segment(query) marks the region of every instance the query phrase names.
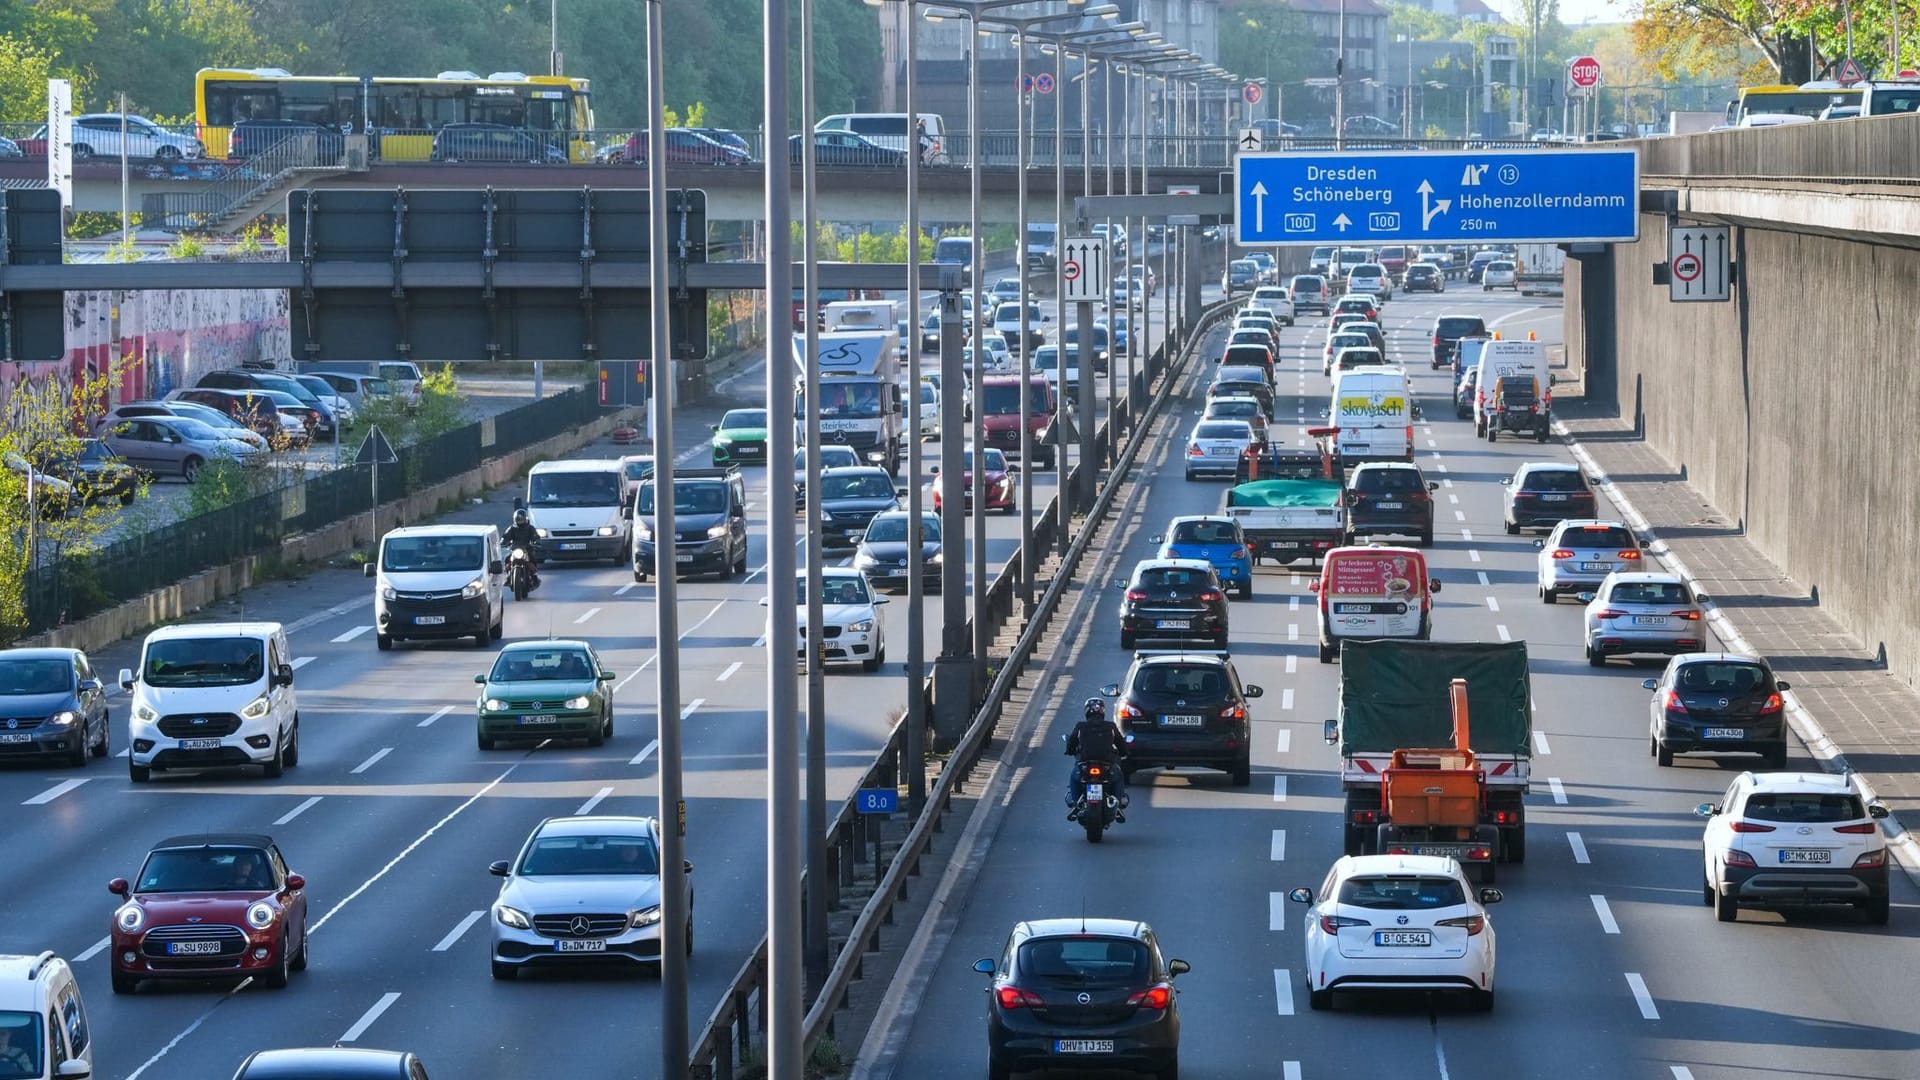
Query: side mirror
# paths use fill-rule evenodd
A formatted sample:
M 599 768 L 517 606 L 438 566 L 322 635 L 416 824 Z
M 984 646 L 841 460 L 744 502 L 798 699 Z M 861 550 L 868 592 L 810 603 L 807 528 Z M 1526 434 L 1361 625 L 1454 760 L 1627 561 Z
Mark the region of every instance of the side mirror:
M 1172 959 L 1168 965 L 1169 977 L 1176 977 L 1191 971 L 1191 965 L 1186 961 L 1179 959 Z
M 1164 542 L 1164 535 L 1158 534 L 1149 537 L 1149 542 L 1155 544 L 1160 544 Z
M 499 575 L 504 573 L 504 562 L 500 560 L 496 559 L 490 561 L 488 565 L 488 573 L 491 575 Z
M 1718 814 L 1721 808 L 1718 804 L 1708 802 L 1699 804 L 1695 807 L 1694 812 L 1698 817 L 1709 818 Z
M 616 677 L 614 673 L 603 670 L 597 673 L 596 680 L 600 682 L 608 682 L 613 681 Z
M 1595 475 L 1590 475 L 1586 478 L 1590 484 L 1596 486 L 1601 485 L 1605 482 L 1602 477 Z
M 994 960 L 989 958 L 983 958 L 976 961 L 972 969 L 983 974 L 992 975 L 996 973 L 997 966 Z
M 910 494 L 908 487 L 903 485 L 895 486 L 895 493 L 896 497 L 903 498 Z
M 1310 889 L 1302 887 L 1290 890 L 1287 894 L 1288 901 L 1304 904 L 1312 904 L 1313 894 Z
M 717 432 L 719 429 L 719 425 L 710 423 L 708 426 L 711 431 Z
M 765 607 L 769 606 L 769 601 L 767 597 L 761 596 L 757 602 L 759 606 Z
M 506 877 L 509 873 L 510 865 L 508 860 L 497 860 L 489 864 L 489 873 L 494 876 Z
M 930 475 L 936 475 L 940 473 L 940 466 L 937 464 L 932 464 L 930 467 Z
M 303 875 L 296 873 L 289 873 L 286 880 L 286 888 L 290 891 L 299 891 L 303 889 L 306 883 Z
M 1319 593 L 1321 590 L 1321 582 L 1317 580 L 1309 582 L 1307 587 L 1311 593 Z
M 1338 720 L 1330 718 L 1323 723 L 1323 740 L 1330 745 L 1337 743 L 1339 729 Z
M 135 679 L 131 669 L 123 668 L 119 671 L 118 683 L 123 690 L 131 691 L 135 684 Z
M 1791 684 L 1786 681 L 1783 680 L 1775 682 L 1775 689 L 1778 691 L 1786 691 L 1791 689 Z
M 694 871 L 694 864 L 689 860 L 683 859 L 683 873 L 690 874 Z
M 77 1059 L 71 1059 L 60 1064 L 56 1069 L 54 1075 L 61 1080 L 87 1080 L 92 1074 L 90 1066 L 85 1060 Z
M 1537 538 L 1533 540 L 1533 546 L 1537 549 L 1544 549 L 1545 543 L 1545 538 Z
M 98 693 L 103 689 L 103 685 L 101 681 L 97 679 L 86 679 L 80 681 L 78 685 L 78 691 L 84 694 L 89 693 Z
M 889 597 L 883 596 L 878 596 L 873 598 L 872 603 L 877 606 L 889 604 L 891 601 Z
M 1253 684 L 1249 684 L 1244 687 L 1244 695 L 1249 699 L 1254 699 L 1262 697 L 1264 693 L 1263 688 L 1258 685 Z
M 1430 593 L 1437 593 L 1442 591 L 1442 582 L 1436 578 L 1430 578 L 1428 584 Z
M 1119 684 L 1106 684 L 1101 689 L 1102 696 L 1113 698 L 1118 698 L 1120 691 Z
M 1889 809 L 1881 803 L 1875 802 L 1868 805 L 1868 811 L 1870 818 L 1877 820 L 1886 819 L 1889 815 Z
M 1651 691 L 1657 689 L 1659 684 L 1659 680 L 1655 678 L 1649 678 L 1642 681 L 1643 688 Z
M 1707 595 L 1703 593 L 1696 593 L 1693 601 L 1697 604 L 1706 604 L 1711 602 L 1711 598 Z
M 294 681 L 293 671 L 290 665 L 281 664 L 270 679 L 270 686 L 292 686 Z
M 377 565 L 373 562 L 369 562 L 363 565 L 363 576 L 369 578 L 373 578 L 377 577 Z
M 1480 889 L 1478 896 L 1481 903 L 1487 905 L 1499 903 L 1503 898 L 1503 894 L 1499 889 L 1493 888 Z
M 1021 471 L 1021 467 L 1016 465 L 1009 465 L 1005 471 L 1009 474 L 1019 474 Z
M 124 899 L 129 895 L 130 889 L 128 881 L 123 878 L 113 878 L 108 884 L 109 892 Z
M 1502 479 L 1500 482 L 1503 487 L 1511 486 L 1513 482 L 1513 477 L 1509 476 Z
M 1575 597 L 1584 603 L 1590 603 L 1595 599 L 1595 594 L 1591 592 L 1580 592 Z
M 487 681 L 487 676 L 484 674 L 477 674 L 473 676 L 473 680 L 476 684 L 480 684 L 484 685 Z
M 1440 487 L 1439 481 L 1429 481 L 1427 485 L 1429 491 L 1438 491 Z

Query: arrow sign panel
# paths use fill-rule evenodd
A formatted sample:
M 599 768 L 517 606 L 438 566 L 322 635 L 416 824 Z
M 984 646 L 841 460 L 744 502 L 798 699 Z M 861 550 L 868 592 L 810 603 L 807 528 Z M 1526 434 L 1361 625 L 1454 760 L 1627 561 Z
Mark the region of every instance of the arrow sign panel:
M 1554 242 L 1614 242 L 1638 239 L 1638 151 L 1631 148 L 1568 150 L 1522 150 L 1241 154 L 1235 159 L 1236 239 L 1239 244 Z
M 1730 300 L 1730 228 L 1723 226 L 1676 226 L 1669 228 L 1668 249 L 1670 302 L 1721 302 Z
M 1105 239 L 1100 237 L 1071 237 L 1066 240 L 1063 248 L 1061 297 L 1067 302 L 1101 302 L 1107 298 L 1108 265 Z

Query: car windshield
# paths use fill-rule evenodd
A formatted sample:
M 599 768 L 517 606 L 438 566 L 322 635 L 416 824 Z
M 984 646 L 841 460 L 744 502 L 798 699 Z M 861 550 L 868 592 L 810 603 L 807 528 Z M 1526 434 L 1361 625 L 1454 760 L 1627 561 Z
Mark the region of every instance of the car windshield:
M 1007 467 L 1004 454 L 1000 449 L 990 448 L 985 451 L 984 463 L 987 472 L 1005 472 Z M 973 450 L 969 448 L 962 451 L 962 457 L 963 469 L 970 471 L 974 468 L 973 459 Z
M 0 696 L 62 693 L 72 689 L 73 664 L 69 661 L 56 658 L 40 659 L 0 659 Z
M 907 538 L 909 517 L 902 515 L 888 515 L 875 518 L 866 531 L 866 541 L 871 542 L 905 542 Z M 922 541 L 938 541 L 941 536 L 937 517 L 925 515 L 920 532 Z
M 870 603 L 870 596 L 863 578 L 846 575 L 827 576 L 821 584 L 822 602 L 826 605 L 863 605 Z M 807 602 L 805 578 L 796 580 L 796 604 L 803 607 Z
M 1102 938 L 1082 935 L 1069 938 L 1043 938 L 1027 941 L 1019 949 L 1018 966 L 1022 976 L 1043 982 L 1063 982 L 1077 985 L 1142 984 L 1151 977 L 1151 954 L 1142 942 L 1124 938 Z
M 983 387 L 981 410 L 984 415 L 991 416 L 1018 415 L 1021 409 L 1018 384 L 991 384 Z M 1044 416 L 1048 411 L 1047 391 L 1045 387 L 1029 384 L 1028 411 L 1031 416 Z
M 1095 350 L 1102 350 L 1108 348 L 1108 334 L 1106 328 L 1097 324 L 1092 329 L 1090 339 Z M 1070 344 L 1077 344 L 1079 340 L 1078 327 L 1069 327 L 1064 334 L 1064 340 Z
M 256 375 L 255 378 L 258 383 L 269 391 L 287 394 L 306 404 L 318 404 L 318 399 L 309 388 L 293 378 L 280 376 Z
M 1193 436 L 1196 439 L 1205 439 L 1246 440 L 1250 434 L 1249 425 L 1240 421 L 1210 421 L 1196 425 Z
M 1351 483 L 1353 490 L 1364 492 L 1399 492 L 1425 490 L 1420 475 L 1416 470 L 1408 468 L 1391 468 L 1387 469 L 1357 469 Z
M 488 679 L 493 682 L 566 681 L 590 679 L 595 675 L 589 656 L 582 648 L 548 647 L 517 650 L 500 654 Z
M 260 680 L 265 673 L 264 643 L 259 639 L 238 636 L 165 639 L 148 644 L 144 664 L 144 681 L 154 687 L 211 687 L 245 685 Z
M 1522 490 L 1540 492 L 1575 492 L 1587 490 L 1579 473 L 1571 470 L 1554 469 L 1530 472 L 1526 479 Z
M 1449 338 L 1455 339 L 1471 335 L 1486 334 L 1486 329 L 1483 320 L 1477 317 L 1444 317 L 1438 320 L 1434 334 L 1444 339 Z
M 1259 413 L 1259 403 L 1255 400 L 1216 400 L 1207 405 L 1207 418 L 1253 418 Z
M 1253 274 L 1258 273 L 1258 264 L 1248 260 L 1238 260 L 1233 263 L 1231 268 L 1233 273 L 1240 273 Z
M 1618 549 L 1635 547 L 1635 541 L 1630 531 L 1624 527 L 1615 525 L 1588 525 L 1566 528 L 1558 540 L 1561 546 L 1581 548 L 1595 548 Z
M 150 853 L 133 890 L 140 893 L 191 893 L 236 891 L 259 892 L 274 889 L 274 875 L 266 852 L 254 848 L 197 847 L 159 850 Z
M 626 462 L 622 465 L 624 478 L 629 481 L 638 481 L 647 479 L 653 475 L 654 468 L 652 459 L 644 459 Z
M 0 1011 L 0 1080 L 26 1080 L 43 1076 L 42 1049 L 47 1042 L 42 1033 L 40 1015 L 33 1011 Z
M 1189 592 L 1206 587 L 1211 583 L 1212 572 L 1178 567 L 1158 567 L 1141 571 L 1136 577 L 1136 585 L 1141 589 Z
M 720 425 L 723 430 L 750 429 L 765 429 L 767 425 L 767 409 L 744 409 L 742 410 L 731 410 L 724 415 Z
M 1146 694 L 1169 695 L 1195 702 L 1221 699 L 1226 693 L 1228 685 L 1223 670 L 1212 665 L 1166 664 L 1145 665 L 1138 673 L 1133 688 Z
M 1675 686 L 1683 691 L 1725 695 L 1750 693 L 1760 689 L 1772 693 L 1773 681 L 1765 668 L 1756 663 L 1731 661 L 1696 661 L 1682 665 L 1676 674 Z
M 726 512 L 727 498 L 723 484 L 714 482 L 693 481 L 689 482 L 676 482 L 674 486 L 674 509 L 676 514 L 691 515 L 711 515 Z M 635 512 L 642 516 L 652 515 L 654 508 L 654 485 L 648 484 L 640 489 Z
M 1384 365 L 1385 361 L 1374 348 L 1347 348 L 1340 351 L 1337 358 L 1338 367 L 1345 368 L 1372 365 Z
M 529 504 L 532 508 L 587 507 L 613 506 L 621 502 L 620 496 L 623 479 L 617 470 L 588 472 L 559 472 L 537 473 L 529 480 Z
M 390 537 L 383 543 L 381 569 L 395 572 L 427 572 L 478 571 L 484 567 L 484 541 L 479 537 L 413 536 Z
M 1754 793 L 1748 797 L 1745 808 L 1745 817 L 1769 821 L 1816 824 L 1857 820 L 1867 816 L 1859 799 L 1854 794 L 1800 793 Z
M 653 876 L 659 873 L 658 855 L 651 838 L 644 836 L 543 836 L 534 840 L 522 857 L 517 873 L 526 876 Z
M 173 419 L 165 425 L 186 439 L 211 441 L 222 438 L 214 429 L 196 419 L 182 417 Z
M 1608 603 L 1666 605 L 1687 605 L 1693 602 L 1690 592 L 1684 584 L 1677 582 L 1662 582 L 1627 581 L 1616 583 L 1608 597 Z
M 1487 268 L 1492 271 L 1507 272 L 1514 270 L 1514 263 L 1502 260 L 1489 263 Z
M 1231 523 L 1215 521 L 1191 521 L 1183 522 L 1176 526 L 1172 534 L 1171 543 L 1219 544 L 1236 542 L 1236 529 Z
M 822 499 L 867 499 L 892 498 L 895 494 L 892 482 L 887 476 L 862 472 L 851 474 L 827 474 L 822 478 Z
M 855 466 L 859 464 L 858 456 L 854 450 L 849 447 L 827 445 L 820 448 L 821 469 Z M 807 455 L 804 449 L 796 451 L 795 460 L 796 473 L 804 472 L 807 467 Z
M 1334 335 L 1330 343 L 1336 353 L 1343 349 L 1359 347 L 1371 347 L 1371 339 L 1363 333 L 1343 333 Z
M 1215 381 L 1220 384 L 1232 382 L 1249 382 L 1264 385 L 1264 375 L 1261 368 L 1241 365 L 1222 366 L 1217 371 Z
M 834 380 L 823 380 L 820 392 L 821 416 L 833 418 L 874 418 L 881 415 L 881 400 L 879 383 L 863 382 L 850 385 L 836 385 Z M 796 395 L 795 417 L 803 420 L 806 416 L 806 401 L 803 395 Z
M 1465 894 L 1459 883 L 1449 877 L 1409 876 L 1353 877 L 1341 883 L 1338 899 L 1340 904 L 1372 909 L 1424 911 L 1458 906 L 1465 903 Z

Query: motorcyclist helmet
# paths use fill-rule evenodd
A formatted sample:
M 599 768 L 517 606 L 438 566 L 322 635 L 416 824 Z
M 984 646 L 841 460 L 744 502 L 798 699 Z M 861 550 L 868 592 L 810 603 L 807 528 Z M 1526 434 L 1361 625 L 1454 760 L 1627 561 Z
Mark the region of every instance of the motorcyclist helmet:
M 516 526 L 526 526 L 529 522 L 529 513 L 523 508 L 515 510 L 513 517 L 513 524 Z
M 1088 698 L 1084 705 L 1084 714 L 1086 720 L 1105 720 L 1107 715 L 1106 703 L 1100 698 Z

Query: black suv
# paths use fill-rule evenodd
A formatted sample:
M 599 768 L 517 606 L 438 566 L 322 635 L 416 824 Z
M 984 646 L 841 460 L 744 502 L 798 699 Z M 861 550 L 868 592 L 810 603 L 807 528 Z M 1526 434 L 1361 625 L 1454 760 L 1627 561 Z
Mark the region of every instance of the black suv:
M 1362 536 L 1386 534 L 1417 537 L 1417 546 L 1428 547 L 1433 543 L 1434 505 L 1431 495 L 1440 485 L 1427 481 L 1418 466 L 1405 463 L 1364 463 L 1355 468 L 1349 477 L 1347 494 L 1349 543 Z
M 65 765 L 85 766 L 89 751 L 95 757 L 105 757 L 109 749 L 109 719 L 106 693 L 82 651 L 68 648 L 37 648 L 0 651 L 0 759 L 58 757 Z
M 1251 783 L 1249 700 L 1263 695 L 1260 686 L 1242 683 L 1227 653 L 1138 651 L 1123 683 L 1103 686 L 1104 695 L 1120 699 L 1115 718 L 1128 744 L 1127 776 L 1148 768 L 1195 766 L 1230 772 L 1232 786 L 1243 787 Z
M 673 490 L 676 539 L 671 549 L 677 575 L 712 573 L 728 579 L 745 573 L 748 561 L 745 485 L 737 466 L 717 469 L 676 469 Z M 657 570 L 655 514 L 656 482 L 652 477 L 640 484 L 633 509 L 632 569 L 635 582 L 643 582 Z
M 882 467 L 862 465 L 846 468 L 829 468 L 821 473 L 819 499 L 823 546 L 856 546 L 873 518 L 881 512 L 900 509 L 898 493 L 892 476 Z
M 1417 263 L 1408 266 L 1405 272 L 1402 287 L 1408 293 L 1419 291 L 1444 292 L 1444 279 L 1438 268 L 1430 264 Z
M 1463 338 L 1484 338 L 1490 335 L 1483 319 L 1479 316 L 1457 315 L 1442 315 L 1436 321 L 1431 336 L 1432 350 L 1431 368 L 1437 369 L 1450 364 L 1457 344 Z
M 1565 463 L 1524 463 L 1515 474 L 1501 481 L 1506 490 L 1506 504 L 1503 521 L 1506 534 L 1517 534 L 1524 528 L 1549 528 L 1564 520 L 1596 517 L 1596 498 L 1585 477 L 1577 467 Z
M 1138 639 L 1204 640 L 1224 649 L 1227 643 L 1229 625 L 1228 602 L 1220 580 L 1209 561 L 1167 558 L 1143 560 L 1137 564 L 1127 585 L 1120 611 L 1120 646 L 1130 650 Z

